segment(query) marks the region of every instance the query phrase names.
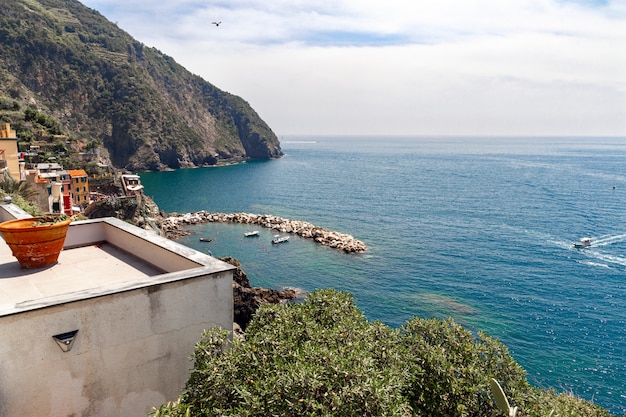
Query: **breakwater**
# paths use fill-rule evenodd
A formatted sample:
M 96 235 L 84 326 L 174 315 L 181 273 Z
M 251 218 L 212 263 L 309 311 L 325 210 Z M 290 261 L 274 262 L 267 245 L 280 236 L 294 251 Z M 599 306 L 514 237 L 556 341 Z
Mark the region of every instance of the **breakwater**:
M 181 214 L 172 213 L 166 218 L 161 227 L 167 231 L 179 229 L 183 225 L 190 225 L 208 222 L 225 222 L 247 224 L 252 224 L 275 230 L 282 233 L 295 234 L 304 238 L 311 239 L 320 244 L 348 253 L 359 253 L 367 250 L 366 245 L 350 235 L 328 230 L 304 221 L 285 219 L 277 216 L 246 213 L 215 213 L 203 211 Z

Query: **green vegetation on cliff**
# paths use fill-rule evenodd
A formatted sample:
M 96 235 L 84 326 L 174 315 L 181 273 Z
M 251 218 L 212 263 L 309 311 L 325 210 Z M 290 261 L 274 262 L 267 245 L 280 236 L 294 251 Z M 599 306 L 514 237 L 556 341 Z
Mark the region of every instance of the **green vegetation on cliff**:
M 517 416 L 610 416 L 606 410 L 572 396 L 538 389 L 528 383 L 523 369 L 517 364 L 503 344 L 483 333 L 473 334 L 451 320 L 424 319 L 414 318 L 399 329 L 392 329 L 379 322 L 368 322 L 349 294 L 330 290 L 318 290 L 311 294 L 304 303 L 282 305 L 268 304 L 261 307 L 246 330 L 245 339 L 229 341 L 228 331 L 217 329 L 207 330 L 195 350 L 192 374 L 180 398 L 155 410 L 157 416 L 398 416 L 454 417 L 459 416 L 494 417 L 504 415 L 497 407 L 490 390 L 490 378 L 499 381 L 511 403 L 518 408 Z
M 139 42 L 95 11 L 74 0 L 5 0 L 0 11 L 0 105 L 3 109 L 2 120 L 18 124 L 29 121 L 27 112 L 49 115 L 36 122 L 51 134 L 64 134 L 85 143 L 100 141 L 106 148 L 115 166 L 136 170 L 153 170 L 216 164 L 223 159 L 274 158 L 282 155 L 278 139 L 269 127 L 243 99 L 223 91 L 201 78 L 190 73 L 168 56 Z M 37 136 L 37 130 L 22 129 L 26 136 Z

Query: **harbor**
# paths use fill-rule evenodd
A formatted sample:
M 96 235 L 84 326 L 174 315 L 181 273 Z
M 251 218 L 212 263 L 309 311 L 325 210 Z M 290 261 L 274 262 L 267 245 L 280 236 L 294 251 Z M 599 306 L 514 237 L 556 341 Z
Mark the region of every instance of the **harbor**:
M 252 224 L 271 229 L 284 234 L 295 234 L 303 238 L 311 239 L 320 244 L 347 253 L 359 253 L 367 251 L 367 245 L 348 234 L 328 230 L 304 221 L 286 219 L 277 216 L 246 213 L 215 213 L 204 211 L 183 214 L 172 213 L 162 224 L 163 230 L 179 230 L 182 226 L 212 222 L 236 223 L 245 224 Z

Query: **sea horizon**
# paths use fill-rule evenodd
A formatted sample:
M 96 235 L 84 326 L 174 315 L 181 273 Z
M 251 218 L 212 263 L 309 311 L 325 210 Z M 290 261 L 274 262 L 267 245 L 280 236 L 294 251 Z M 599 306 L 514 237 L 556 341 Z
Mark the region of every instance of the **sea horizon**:
M 281 137 L 284 158 L 219 167 L 140 174 L 146 191 L 165 212 L 247 212 L 300 220 L 351 235 L 367 244 L 369 250 L 362 254 L 345 254 L 296 237 L 278 247 L 268 244 L 273 232 L 264 230 L 253 240 L 242 237 L 249 225 L 207 223 L 189 228 L 194 233 L 179 240 L 183 244 L 219 257 L 232 256 L 239 259 L 253 286 L 305 289 L 331 287 L 352 293 L 357 304 L 370 320 L 380 320 L 393 327 L 400 326 L 413 316 L 451 318 L 473 331 L 482 330 L 506 343 L 515 359 L 527 370 L 530 383 L 572 393 L 622 415 L 626 410 L 626 366 L 621 362 L 626 352 L 624 296 L 626 271 L 626 212 L 626 177 L 623 173 L 626 141 L 619 137 L 402 136 L 301 135 Z M 587 235 L 595 240 L 590 248 L 576 250 L 571 243 Z M 199 236 L 212 236 L 211 243 L 199 242 Z

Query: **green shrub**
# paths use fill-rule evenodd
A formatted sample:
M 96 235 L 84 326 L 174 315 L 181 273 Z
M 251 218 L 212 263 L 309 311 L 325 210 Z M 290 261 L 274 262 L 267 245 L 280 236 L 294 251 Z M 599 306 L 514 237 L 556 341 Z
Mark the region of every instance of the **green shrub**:
M 527 382 L 524 371 L 515 361 L 502 343 L 482 333 L 474 335 L 451 320 L 412 319 L 399 329 L 392 329 L 379 322 L 368 322 L 361 311 L 355 306 L 351 295 L 333 290 L 316 290 L 302 304 L 262 305 L 246 330 L 245 339 L 229 340 L 230 333 L 222 329 L 210 329 L 205 331 L 193 354 L 194 367 L 185 389 L 178 401 L 164 405 L 153 412 L 155 416 L 420 416 L 502 416 L 491 395 L 489 382 L 492 377 L 499 381 L 511 403 L 519 407 L 518 416 L 548 416 L 553 409 L 560 416 L 610 416 L 607 411 L 579 399 L 534 388 Z
M 403 379 L 398 370 L 401 363 L 393 344 L 398 334 L 380 323 L 369 324 L 359 310 L 354 306 L 350 295 L 331 291 L 319 291 L 311 295 L 306 303 L 285 306 L 268 304 L 259 311 L 247 329 L 245 342 L 234 341 L 230 349 L 224 350 L 228 343 L 228 333 L 222 330 L 209 330 L 197 346 L 194 356 L 195 366 L 185 392 L 182 397 L 182 403 L 191 407 L 192 415 L 216 416 L 221 415 L 256 416 L 283 415 L 339 415 L 343 416 L 410 415 L 407 405 L 401 394 Z
M 490 378 L 496 378 L 506 389 L 515 394 L 528 391 L 530 387 L 525 378 L 525 372 L 510 355 L 505 345 L 483 333 L 479 333 L 477 337 L 450 319 L 446 320 L 414 318 L 402 327 L 401 347 L 404 351 L 404 356 L 409 375 L 407 396 L 412 407 L 418 415 L 441 416 L 499 416 L 491 397 L 489 385 Z
M 12 200 L 12 203 L 16 205 L 28 213 L 33 216 L 37 216 L 41 214 L 41 211 L 33 201 L 36 191 L 29 182 L 16 180 L 6 171 L 0 175 L 0 198 L 4 199 L 4 197 L 10 196 Z

